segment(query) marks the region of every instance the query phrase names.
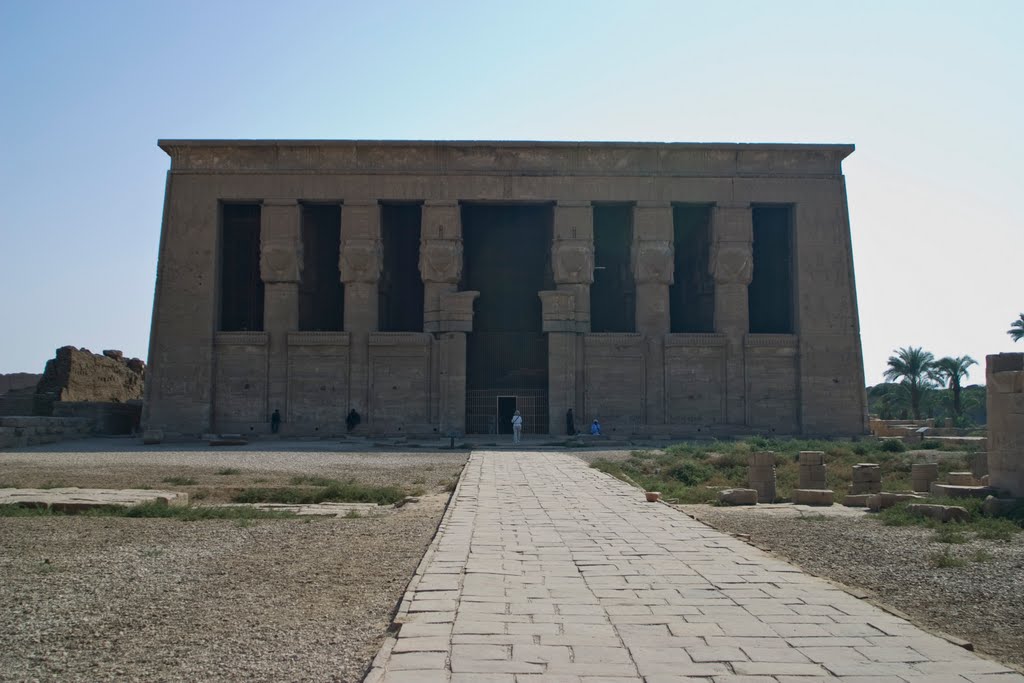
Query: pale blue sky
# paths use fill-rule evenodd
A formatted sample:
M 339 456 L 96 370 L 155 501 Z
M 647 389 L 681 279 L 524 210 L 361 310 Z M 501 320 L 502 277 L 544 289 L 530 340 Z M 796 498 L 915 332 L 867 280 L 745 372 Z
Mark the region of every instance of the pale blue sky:
M 56 347 L 69 344 L 146 356 L 167 156 L 155 146 L 158 138 L 498 139 L 792 142 L 855 143 L 858 150 L 843 164 L 848 184 L 867 380 L 877 382 L 894 347 L 920 344 L 938 356 L 970 354 L 983 365 L 985 353 L 1024 350 L 1004 333 L 1024 307 L 1024 227 L 1020 206 L 1024 136 L 1024 2 L 394 2 L 92 1 L 0 0 L 0 372 L 39 372 Z

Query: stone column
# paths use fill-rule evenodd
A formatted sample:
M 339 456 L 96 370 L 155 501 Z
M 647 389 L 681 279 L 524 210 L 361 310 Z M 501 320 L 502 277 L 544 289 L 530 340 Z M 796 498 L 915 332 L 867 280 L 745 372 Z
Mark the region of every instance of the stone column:
M 1024 499 L 1024 353 L 1003 353 L 986 356 L 986 383 L 988 430 L 988 462 L 989 484 L 1001 494 Z
M 463 249 L 460 208 L 456 201 L 428 201 L 422 206 L 419 268 L 424 285 L 424 332 L 439 332 L 441 327 L 441 298 L 445 294 L 457 291 L 462 272 Z
M 543 330 L 548 333 L 549 391 L 549 434 L 560 434 L 564 429 L 565 415 L 570 407 L 578 413 L 583 403 L 582 366 L 584 362 L 582 347 L 583 335 L 591 331 L 591 311 L 590 290 L 594 277 L 593 211 L 591 202 L 559 201 L 554 209 L 554 226 L 551 258 L 556 290 L 559 296 L 551 297 L 554 293 L 541 293 L 544 324 Z
M 590 331 L 590 286 L 593 282 L 594 265 L 593 212 L 590 202 L 559 202 L 554 209 L 554 225 L 551 260 L 555 283 L 558 291 L 567 292 L 573 296 L 574 308 L 575 332 L 585 333 Z
M 380 237 L 380 206 L 375 200 L 345 201 L 342 207 L 342 237 L 339 258 L 340 277 L 344 285 L 344 330 L 350 333 L 350 408 L 356 408 L 372 426 L 373 416 L 368 413 L 369 393 L 368 389 L 369 371 L 369 334 L 378 330 L 378 286 L 382 263 L 382 247 Z
M 748 288 L 753 276 L 752 247 L 753 232 L 751 207 L 747 206 L 716 206 L 713 212 L 712 227 L 712 248 L 709 266 L 715 282 L 715 331 L 726 336 L 726 411 L 727 423 L 733 425 L 746 425 L 746 402 L 744 338 L 749 331 Z
M 454 432 L 461 435 L 465 433 L 466 395 L 466 334 L 472 331 L 474 304 L 479 295 L 479 291 L 443 292 L 440 297 L 439 375 L 439 413 L 440 419 L 439 430 L 442 436 Z
M 285 421 L 291 419 L 287 404 L 287 368 L 288 364 L 287 333 L 298 329 L 298 290 L 303 260 L 300 226 L 300 211 L 296 199 L 265 199 L 261 208 L 260 263 L 261 278 L 264 283 L 264 331 L 268 332 L 267 421 L 272 410 L 279 409 Z
M 636 290 L 635 331 L 645 337 L 646 355 L 646 391 L 644 416 L 648 425 L 665 424 L 664 339 L 671 329 L 669 290 L 674 280 L 674 226 L 672 205 L 666 202 L 639 202 L 634 209 L 631 263 Z
M 573 290 L 542 291 L 538 293 L 542 303 L 542 331 L 548 335 L 548 357 L 549 387 L 548 396 L 549 418 L 549 433 L 553 435 L 561 434 L 564 430 L 565 416 L 570 407 L 577 413 L 576 397 L 577 389 L 577 321 L 575 317 L 578 310 Z

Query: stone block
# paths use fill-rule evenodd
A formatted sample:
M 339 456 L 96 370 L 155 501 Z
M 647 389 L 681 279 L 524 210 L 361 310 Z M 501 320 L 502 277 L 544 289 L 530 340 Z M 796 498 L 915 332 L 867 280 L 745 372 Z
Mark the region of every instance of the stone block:
M 799 462 L 801 466 L 808 465 L 824 465 L 824 452 L 818 451 L 801 451 L 799 454 Z
M 931 504 L 918 504 L 916 503 L 907 505 L 907 511 L 913 514 L 918 514 L 943 522 L 967 522 L 970 516 L 968 512 L 965 508 L 957 506 L 950 506 Z
M 878 509 L 886 509 L 902 502 L 923 500 L 925 497 L 916 494 L 906 493 L 883 492 L 878 495 Z M 869 507 L 873 497 L 869 497 Z
M 775 453 L 772 451 L 764 451 L 762 452 L 753 452 L 748 457 L 748 465 L 752 467 L 774 467 L 776 460 Z
M 1008 514 L 1018 506 L 1024 504 L 1024 499 L 1006 498 L 999 498 L 989 495 L 982 504 L 982 511 L 984 515 L 991 517 L 999 517 Z
M 973 486 L 977 483 L 972 473 L 973 472 L 949 472 L 947 476 L 947 484 L 955 486 Z
M 860 494 L 856 495 L 846 495 L 843 500 L 843 505 L 847 507 L 869 507 L 869 501 L 868 499 L 872 497 L 870 494 Z
M 718 498 L 719 503 L 723 505 L 755 505 L 758 501 L 758 491 L 754 489 L 726 489 L 719 491 Z
M 826 489 L 794 489 L 792 492 L 792 502 L 796 504 L 820 506 L 829 506 L 833 505 L 833 491 Z
M 163 430 L 158 429 L 146 429 L 143 434 L 142 440 L 144 445 L 154 445 L 162 443 L 164 436 Z
M 988 453 L 984 451 L 975 452 L 971 457 L 971 471 L 975 478 L 979 480 L 988 474 Z
M 933 482 L 931 486 L 931 495 L 938 496 L 956 498 L 979 498 L 983 499 L 990 495 L 994 495 L 996 491 L 993 487 L 987 486 L 961 486 L 946 484 L 941 484 Z
M 762 503 L 773 503 L 776 499 L 777 495 L 776 486 L 774 479 L 770 481 L 753 481 L 749 482 L 749 488 L 757 490 L 758 496 L 757 502 Z
M 880 480 L 879 482 L 851 482 L 850 492 L 855 495 L 880 493 L 882 488 Z

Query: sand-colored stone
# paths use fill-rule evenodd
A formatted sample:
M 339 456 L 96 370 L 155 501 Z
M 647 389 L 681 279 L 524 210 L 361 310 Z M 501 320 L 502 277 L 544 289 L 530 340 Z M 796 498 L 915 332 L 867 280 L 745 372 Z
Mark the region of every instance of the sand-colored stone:
M 987 467 L 990 485 L 1002 495 L 1024 499 L 1024 353 L 1004 353 L 986 356 L 986 387 L 988 424 L 988 449 Z
M 150 489 L 87 489 L 71 487 L 47 489 L 0 489 L 0 505 L 13 505 L 46 508 L 68 512 L 77 512 L 92 508 L 112 505 L 130 507 L 145 503 L 158 503 L 166 505 L 188 505 L 188 493 Z
M 794 504 L 799 504 L 817 506 L 829 506 L 833 505 L 834 499 L 834 494 L 832 490 L 824 489 L 801 489 L 792 490 L 791 499 Z
M 866 406 L 848 215 L 841 161 L 854 150 L 850 145 L 371 141 L 164 141 L 159 144 L 170 158 L 143 425 L 172 435 L 214 432 L 267 433 L 272 411 L 283 412 L 282 433 L 303 437 L 343 433 L 347 410 L 357 408 L 364 433 L 440 435 L 467 430 L 467 335 L 473 333 L 482 307 L 495 305 L 459 288 L 466 270 L 461 218 L 468 203 L 544 206 L 552 227 L 549 263 L 553 289 L 537 293 L 538 331 L 547 336 L 547 390 L 536 410 L 547 413 L 550 434 L 564 434 L 564 413 L 573 408 L 578 429 L 599 415 L 607 433 L 717 436 L 751 433 L 855 436 L 866 432 Z M 222 331 L 214 326 L 219 317 L 220 207 L 242 199 L 260 207 L 259 273 L 265 291 L 262 330 Z M 341 240 L 338 259 L 344 290 L 344 324 L 341 330 L 298 330 L 296 313 L 302 281 L 300 250 L 303 207 L 325 203 L 340 206 Z M 748 296 L 753 276 L 753 215 L 757 206 L 791 205 L 793 233 L 792 326 L 784 333 L 751 333 Z M 421 205 L 418 271 L 424 285 L 422 330 L 383 332 L 378 315 L 384 271 L 381 202 Z M 612 203 L 631 207 L 633 233 L 627 275 L 635 292 L 635 329 L 598 335 L 592 331 L 591 292 L 595 269 L 594 208 Z M 709 206 L 706 288 L 713 301 L 713 324 L 700 331 L 682 332 L 671 320 L 676 249 L 673 220 L 678 207 Z
M 951 506 L 932 504 L 927 504 L 913 503 L 906 506 L 907 511 L 912 514 L 919 514 L 936 520 L 944 523 L 949 522 L 965 522 L 969 520 L 970 514 L 965 508 L 958 506 Z
M 718 502 L 723 505 L 756 505 L 758 501 L 758 491 L 754 489 L 726 489 L 719 491 Z

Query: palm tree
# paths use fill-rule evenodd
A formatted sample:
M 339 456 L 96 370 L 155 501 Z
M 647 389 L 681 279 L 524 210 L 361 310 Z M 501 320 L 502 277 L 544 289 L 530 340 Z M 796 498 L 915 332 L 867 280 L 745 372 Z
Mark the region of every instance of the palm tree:
M 934 362 L 934 357 L 932 353 L 925 351 L 920 347 L 905 347 L 897 350 L 895 356 L 890 356 L 887 362 L 888 367 L 883 376 L 886 380 L 895 381 L 902 378 L 901 385 L 908 391 L 911 405 L 911 410 L 915 420 L 921 420 L 920 402 L 923 394 L 934 385 L 932 378 L 932 370 Z
M 1015 342 L 1024 339 L 1024 313 L 1021 313 L 1018 319 L 1013 322 L 1007 333 Z
M 978 363 L 971 356 L 953 357 L 946 356 L 934 362 L 931 376 L 941 384 L 947 384 L 952 393 L 953 399 L 953 413 L 959 419 L 962 414 L 961 392 L 963 379 L 967 376 L 969 367 Z

